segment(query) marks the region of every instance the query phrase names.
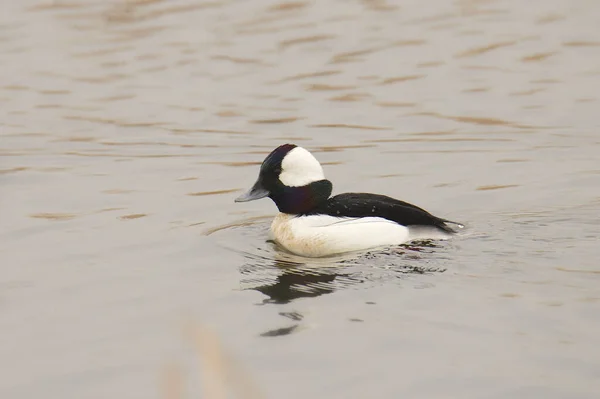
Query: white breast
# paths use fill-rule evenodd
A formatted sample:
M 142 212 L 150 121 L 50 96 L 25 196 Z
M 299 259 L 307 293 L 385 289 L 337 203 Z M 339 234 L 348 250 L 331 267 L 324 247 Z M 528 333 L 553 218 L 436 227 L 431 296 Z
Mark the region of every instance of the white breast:
M 308 257 L 320 257 L 349 252 L 402 244 L 410 239 L 409 228 L 379 217 L 343 218 L 325 215 L 298 216 L 281 213 L 272 222 L 270 234 L 272 239 L 289 251 L 297 255 Z

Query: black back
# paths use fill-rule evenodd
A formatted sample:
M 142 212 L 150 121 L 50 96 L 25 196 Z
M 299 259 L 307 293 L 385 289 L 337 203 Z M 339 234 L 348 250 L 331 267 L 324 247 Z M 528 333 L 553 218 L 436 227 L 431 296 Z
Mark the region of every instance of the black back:
M 395 222 L 405 226 L 417 225 L 426 226 L 432 226 L 449 233 L 457 232 L 444 223 L 458 224 L 458 223 L 439 218 L 416 206 L 384 195 L 365 193 L 343 193 L 330 198 L 303 215 L 312 215 L 321 214 L 342 217 L 381 217 Z

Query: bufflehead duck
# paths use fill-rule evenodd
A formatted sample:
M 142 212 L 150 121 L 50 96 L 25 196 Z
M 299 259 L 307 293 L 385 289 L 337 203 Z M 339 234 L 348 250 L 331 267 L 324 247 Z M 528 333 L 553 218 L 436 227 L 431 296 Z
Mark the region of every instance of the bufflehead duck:
M 294 144 L 284 144 L 273 150 L 263 161 L 257 181 L 246 193 L 236 198 L 234 202 L 246 202 L 268 197 L 272 199 L 280 212 L 274 219 L 269 230 L 269 238 L 293 254 L 308 257 L 321 257 L 402 244 L 415 239 L 448 239 L 455 231 L 446 224 L 453 224 L 463 228 L 461 224 L 437 217 L 414 205 L 383 195 L 367 193 L 344 193 L 330 197 L 332 190 L 332 183 L 325 178 L 322 167 L 316 158 L 307 150 Z

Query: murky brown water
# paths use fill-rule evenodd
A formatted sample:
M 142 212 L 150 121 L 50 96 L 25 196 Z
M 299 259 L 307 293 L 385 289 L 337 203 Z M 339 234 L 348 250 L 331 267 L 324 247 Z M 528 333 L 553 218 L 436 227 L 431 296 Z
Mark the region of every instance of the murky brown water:
M 211 327 L 220 335 L 226 348 L 271 398 L 597 398 L 600 391 L 600 284 L 598 211 L 600 207 L 600 32 L 600 3 L 591 0 L 509 1 L 321 1 L 317 2 L 150 0 L 124 1 L 5 1 L 1 3 L 0 31 L 1 109 L 0 208 L 0 398 L 158 398 L 165 365 L 178 362 L 190 379 L 189 398 L 198 390 L 194 353 L 182 338 L 181 329 L 190 319 Z M 458 239 L 431 247 L 413 247 L 350 259 L 296 265 L 264 241 L 275 208 L 269 200 L 237 205 L 232 200 L 255 180 L 259 163 L 270 150 L 285 141 L 305 146 L 321 160 L 336 192 L 370 190 L 407 200 L 469 227 Z

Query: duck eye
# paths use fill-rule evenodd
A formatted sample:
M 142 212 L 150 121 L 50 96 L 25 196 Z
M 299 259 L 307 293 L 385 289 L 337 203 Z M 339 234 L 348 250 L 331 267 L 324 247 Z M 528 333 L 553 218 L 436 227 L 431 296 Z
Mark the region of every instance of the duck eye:
M 279 174 L 280 174 L 282 170 L 281 167 L 277 167 L 274 169 L 274 173 L 278 175 Z

